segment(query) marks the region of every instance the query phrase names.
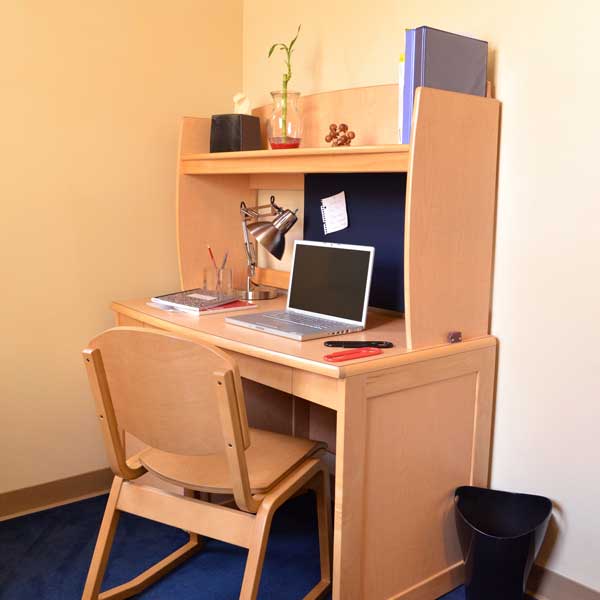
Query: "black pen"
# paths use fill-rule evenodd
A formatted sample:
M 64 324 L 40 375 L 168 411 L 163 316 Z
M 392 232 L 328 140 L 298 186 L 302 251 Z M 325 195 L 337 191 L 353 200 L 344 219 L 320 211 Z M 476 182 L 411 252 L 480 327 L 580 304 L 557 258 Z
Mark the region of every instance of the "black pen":
M 328 347 L 353 348 L 373 347 L 376 348 L 393 348 L 393 343 L 386 341 L 327 341 L 323 344 Z

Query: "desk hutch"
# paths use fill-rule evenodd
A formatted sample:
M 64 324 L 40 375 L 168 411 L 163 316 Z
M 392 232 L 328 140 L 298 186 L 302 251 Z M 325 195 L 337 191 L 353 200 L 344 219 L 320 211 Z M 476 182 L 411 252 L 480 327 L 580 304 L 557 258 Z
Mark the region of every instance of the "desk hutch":
M 328 440 L 335 483 L 333 599 L 338 600 L 433 600 L 461 583 L 463 575 L 462 560 L 454 525 L 453 490 L 461 484 L 487 485 L 488 479 L 497 341 L 489 333 L 500 103 L 496 100 L 426 88 L 417 89 L 410 145 L 396 145 L 397 86 L 389 85 L 317 94 L 303 99 L 305 124 L 304 148 L 209 154 L 210 118 L 183 118 L 177 182 L 177 231 L 181 288 L 198 287 L 207 258 L 206 244 L 209 240 L 218 256 L 228 248 L 236 286 L 242 287 L 246 270 L 239 215 L 240 200 L 256 206 L 258 190 L 303 190 L 305 173 L 407 173 L 404 249 L 405 314 L 370 310 L 366 331 L 346 336 L 350 339 L 387 339 L 396 345 L 378 357 L 333 365 L 323 360 L 323 340 L 298 342 L 226 324 L 223 315 L 198 316 L 165 312 L 147 305 L 147 299 L 113 302 L 117 324 L 154 327 L 218 346 L 237 358 L 244 381 L 251 425 Z M 325 148 L 322 138 L 330 123 L 342 118 L 351 124 L 362 147 Z M 290 274 L 262 268 L 257 280 L 281 288 L 287 288 Z M 283 307 L 282 298 L 262 303 L 258 310 Z M 448 332 L 462 331 L 462 343 L 448 343 Z M 268 105 L 254 112 L 265 120 Z

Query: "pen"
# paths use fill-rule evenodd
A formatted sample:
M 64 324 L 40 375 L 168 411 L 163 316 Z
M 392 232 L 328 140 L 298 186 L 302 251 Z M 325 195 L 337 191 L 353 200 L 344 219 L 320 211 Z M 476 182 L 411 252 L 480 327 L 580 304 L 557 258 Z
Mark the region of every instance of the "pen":
M 216 271 L 218 268 L 212 250 L 209 244 L 207 244 L 207 246 L 210 258 L 215 269 Z
M 355 348 L 389 348 L 393 347 L 393 343 L 386 341 L 328 341 L 323 344 L 328 347 Z
M 228 251 L 226 251 L 222 262 L 221 269 L 224 269 L 228 258 Z

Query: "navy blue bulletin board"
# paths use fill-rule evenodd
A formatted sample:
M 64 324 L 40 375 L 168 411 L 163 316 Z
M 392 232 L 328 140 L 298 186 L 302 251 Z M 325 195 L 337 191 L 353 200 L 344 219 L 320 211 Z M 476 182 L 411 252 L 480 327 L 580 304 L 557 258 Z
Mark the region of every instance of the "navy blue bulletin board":
M 335 174 L 306 174 L 304 189 L 304 240 L 375 246 L 375 253 L 370 300 L 371 306 L 404 312 L 404 235 L 406 184 L 406 173 L 361 173 Z M 324 235 L 320 200 L 343 191 L 345 192 L 349 226 L 346 230 Z

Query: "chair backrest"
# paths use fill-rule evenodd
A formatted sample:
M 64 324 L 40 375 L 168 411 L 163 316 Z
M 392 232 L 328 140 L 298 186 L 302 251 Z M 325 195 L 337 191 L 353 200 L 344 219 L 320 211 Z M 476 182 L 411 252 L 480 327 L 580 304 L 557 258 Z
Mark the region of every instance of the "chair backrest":
M 112 468 L 116 474 L 129 479 L 141 474 L 127 466 L 122 440 L 124 430 L 153 448 L 176 454 L 197 455 L 226 453 L 234 485 L 247 501 L 250 496 L 244 451 L 250 444 L 245 404 L 239 371 L 236 362 L 219 349 L 155 330 L 131 327 L 117 327 L 104 332 L 92 340 L 83 355 L 102 426 Z

